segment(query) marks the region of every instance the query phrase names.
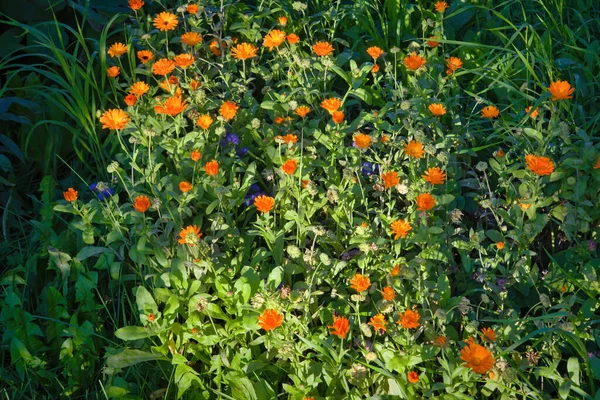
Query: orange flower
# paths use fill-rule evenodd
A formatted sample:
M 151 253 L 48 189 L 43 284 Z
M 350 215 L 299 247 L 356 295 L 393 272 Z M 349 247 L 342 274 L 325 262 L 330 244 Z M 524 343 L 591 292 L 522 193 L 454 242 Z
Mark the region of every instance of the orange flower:
M 447 75 L 451 75 L 452 73 L 460 68 L 462 68 L 463 64 L 461 59 L 456 57 L 451 57 L 446 60 L 447 72 L 446 70 Z
M 267 213 L 274 208 L 274 198 L 264 195 L 260 195 L 255 198 L 254 203 L 255 206 L 257 210 L 263 213 Z
M 389 141 L 389 136 L 385 134 L 384 133 L 381 137 L 380 141 L 385 144 L 386 143 Z
M 498 149 L 496 153 L 497 157 L 501 158 L 504 157 L 505 153 L 502 149 Z
M 190 154 L 190 158 L 195 162 L 199 161 L 201 158 L 201 153 L 197 150 L 193 150 Z
M 432 195 L 428 193 L 424 193 L 419 195 L 416 197 L 416 203 L 418 207 L 417 210 L 420 211 L 427 211 L 432 209 L 436 204 L 436 202 Z
M 554 165 L 550 158 L 543 156 L 537 156 L 530 154 L 525 156 L 525 160 L 528 168 L 530 170 L 537 175 L 542 176 L 549 175 L 554 172 Z
M 162 76 L 166 75 L 170 73 L 174 70 L 176 65 L 174 61 L 164 58 L 159 60 L 152 65 L 152 73 L 156 75 L 160 75 Z
M 386 286 L 382 291 L 383 298 L 387 301 L 393 301 L 395 297 L 395 292 L 392 287 Z
M 286 36 L 285 32 L 275 29 L 267 33 L 263 41 L 263 46 L 268 48 L 269 50 L 273 50 L 273 48 L 278 47 L 286 40 Z
M 215 160 L 213 160 L 204 165 L 204 169 L 206 173 L 210 176 L 214 176 L 218 174 L 219 169 L 219 165 L 217 161 Z
M 434 345 L 438 346 L 439 347 L 445 347 L 447 343 L 447 338 L 444 336 L 437 336 L 435 340 L 434 341 Z
M 151 313 L 149 315 L 148 313 L 147 319 L 149 322 L 153 322 L 156 318 L 155 314 Z
M 137 100 L 137 99 L 134 95 L 130 94 L 124 98 L 124 102 L 125 102 L 127 106 L 134 106 Z
M 376 64 L 375 63 L 371 69 L 371 72 L 374 74 L 378 72 L 379 72 L 380 68 L 379 65 Z
M 495 245 L 498 250 L 500 250 L 504 249 L 505 245 L 505 243 L 503 242 L 497 242 Z
M 444 13 L 444 12 L 448 6 L 447 2 L 443 1 L 437 1 L 435 5 L 435 10 L 440 13 Z
M 575 89 L 571 86 L 569 82 L 565 81 L 560 81 L 560 80 L 552 83 L 548 89 L 552 95 L 552 101 L 570 99 L 573 97 L 572 94 Z
M 439 103 L 432 103 L 428 108 L 433 115 L 436 116 L 441 116 L 445 114 L 446 114 L 446 109 L 444 105 Z
M 144 4 L 144 1 L 140 0 L 129 0 L 129 2 L 128 3 L 130 8 L 135 11 L 141 9 Z
M 115 57 L 119 57 L 126 53 L 128 49 L 129 48 L 125 45 L 119 42 L 115 43 L 111 46 L 110 47 L 108 51 L 108 55 L 113 58 Z
M 295 160 L 291 159 L 289 159 L 281 167 L 284 172 L 289 175 L 293 175 L 295 172 L 297 168 L 297 163 Z
M 216 56 L 220 56 L 222 54 L 221 49 L 219 45 L 219 42 L 215 39 L 213 39 L 209 44 L 209 48 L 212 53 Z M 226 44 L 223 40 L 221 43 L 221 46 L 224 50 L 227 46 Z
M 194 246 L 198 243 L 200 238 L 203 234 L 201 233 L 199 228 L 195 225 L 190 225 L 180 231 L 179 236 L 179 241 L 178 239 L 179 244 L 186 244 L 190 246 Z
M 595 169 L 600 169 L 600 157 L 598 157 L 596 163 L 593 167 Z
M 181 54 L 174 57 L 174 60 L 177 66 L 183 69 L 186 69 L 194 63 L 195 59 L 195 57 L 190 54 Z
M 129 117 L 127 113 L 120 109 L 111 109 L 104 112 L 101 117 L 100 120 L 103 129 L 117 130 L 121 130 L 125 128 L 129 121 Z
M 344 120 L 345 116 L 343 111 L 334 111 L 332 114 L 332 120 L 337 124 L 341 124 Z
M 154 56 L 152 52 L 149 50 L 141 50 L 137 52 L 137 56 L 140 61 L 144 64 L 145 64 L 151 60 Z
M 369 148 L 372 142 L 372 140 L 371 136 L 361 133 L 357 133 L 359 134 L 354 135 L 353 140 L 354 145 L 359 148 L 361 149 L 365 149 Z
M 300 106 L 296 108 L 295 113 L 296 114 L 302 118 L 303 118 L 310 112 L 310 108 L 306 106 Z
M 175 96 L 179 97 L 181 95 L 181 91 L 178 85 L 178 79 L 176 76 L 172 76 L 168 78 L 170 79 L 166 79 L 160 82 L 159 85 L 163 90 L 167 92 L 172 92 L 175 88 Z
M 414 371 L 410 371 L 407 375 L 408 381 L 413 384 L 418 382 L 419 378 L 419 376 L 418 372 Z
M 428 182 L 433 185 L 438 184 L 442 184 L 444 183 L 446 179 L 446 175 L 441 169 L 437 167 L 432 167 L 434 168 L 429 168 L 422 176 L 426 182 Z
M 189 46 L 195 46 L 201 42 L 203 37 L 199 34 L 195 32 L 185 32 L 181 37 L 181 42 Z
M 397 276 L 400 274 L 400 268 L 399 264 L 395 264 L 393 268 L 391 269 L 390 274 L 392 277 Z
M 493 106 L 487 106 L 482 109 L 482 118 L 490 118 L 488 119 L 496 118 L 500 115 L 500 111 L 497 107 L 492 105 Z
M 402 314 L 400 314 L 400 318 L 398 322 L 403 328 L 408 329 L 417 329 L 420 325 L 418 321 L 420 317 L 419 312 L 408 309 Z
M 362 292 L 367 290 L 370 287 L 371 283 L 369 277 L 361 274 L 355 274 L 351 280 L 350 281 L 350 287 L 358 292 Z
M 531 203 L 524 203 L 521 201 L 525 201 L 528 199 L 524 198 L 523 199 L 519 199 L 518 204 L 519 207 L 524 211 L 528 210 L 532 205 Z
M 482 328 L 481 330 L 484 336 L 484 340 L 489 341 L 495 341 L 497 337 L 495 331 L 491 328 L 487 327 L 489 328 Z
M 372 326 L 375 330 L 381 330 L 386 331 L 386 325 L 387 323 L 383 314 L 378 314 L 373 317 L 370 320 L 368 324 Z
M 192 14 L 196 14 L 199 10 L 199 6 L 195 4 L 188 4 L 187 9 L 188 13 Z
M 338 98 L 327 98 L 329 99 L 324 99 L 320 104 L 322 108 L 326 110 L 331 114 L 335 112 L 336 111 L 338 111 L 342 104 L 341 100 Z
M 192 188 L 192 186 L 189 182 L 185 181 L 179 183 L 179 188 L 181 192 L 185 193 L 189 192 Z
M 284 136 L 277 136 L 274 138 L 276 142 L 280 141 L 280 143 L 282 142 L 288 144 L 286 145 L 290 146 L 297 143 L 298 140 L 296 135 L 292 134 L 288 134 Z
M 257 54 L 258 48 L 252 44 L 244 43 L 242 43 L 231 49 L 231 53 L 233 57 L 239 60 L 244 60 L 255 57 Z
M 493 367 L 494 359 L 489 351 L 483 346 L 471 342 L 461 350 L 461 359 L 466 362 L 464 366 L 472 369 L 475 373 L 484 374 L 488 372 Z
M 155 27 L 161 31 L 167 31 L 175 29 L 178 24 L 178 19 L 176 15 L 171 13 L 165 12 L 161 12 L 153 21 Z
M 415 53 L 417 52 L 412 52 L 411 55 L 405 57 L 403 61 L 406 67 L 411 70 L 416 70 L 420 68 L 426 64 L 426 60 L 420 56 Z
M 401 220 L 396 220 L 392 222 L 390 227 L 391 229 L 391 234 L 395 234 L 394 240 L 396 240 L 400 238 L 401 237 L 405 239 L 408 233 L 412 228 L 411 224 L 407 221 L 403 219 Z
M 424 156 L 424 151 L 423 146 L 421 143 L 414 140 L 409 141 L 404 147 L 404 152 L 409 156 L 416 158 L 423 158 Z
M 63 192 L 63 196 L 65 200 L 69 202 L 73 202 L 77 200 L 78 198 L 78 191 L 76 191 L 72 188 L 68 188 L 67 191 Z
M 334 320 L 332 325 L 327 328 L 332 329 L 331 334 L 337 336 L 342 339 L 346 339 L 347 334 L 349 330 L 349 320 L 344 317 L 333 316 Z
M 312 46 L 312 49 L 315 54 L 320 57 L 331 55 L 334 49 L 332 45 L 329 43 L 325 41 L 320 41 L 318 42 Z
M 438 41 L 432 40 L 428 40 L 427 43 L 430 47 L 434 48 L 438 47 L 440 43 Z M 430 36 L 430 39 L 436 39 L 436 36 Z
M 537 108 L 531 112 L 532 108 L 532 106 L 530 106 L 525 109 L 526 112 L 530 117 L 535 119 L 536 118 L 539 116 L 539 113 Z
M 376 46 L 371 46 L 373 47 L 370 47 L 366 50 L 369 55 L 374 59 L 376 59 L 385 53 L 382 49 Z
M 117 77 L 120 73 L 120 68 L 117 66 L 112 66 L 108 68 L 107 69 L 107 76 L 111 78 L 113 78 Z
M 133 205 L 135 210 L 141 213 L 142 213 L 146 212 L 149 208 L 151 204 L 151 203 L 148 197 L 144 195 L 140 195 L 135 198 L 134 203 Z
M 168 98 L 163 105 L 158 105 L 153 108 L 157 114 L 166 114 L 170 115 L 174 117 L 184 111 L 187 107 L 187 102 L 182 101 L 181 97 L 175 96 Z
M 278 19 L 279 24 L 282 26 L 286 26 L 288 21 L 287 17 L 283 16 L 280 16 Z
M 292 34 L 287 35 L 287 39 L 288 43 L 292 44 L 293 45 L 298 43 L 300 39 L 298 35 L 292 33 Z
M 198 126 L 205 130 L 207 130 L 211 125 L 213 121 L 212 117 L 208 114 L 204 114 L 204 115 L 199 116 L 196 122 Z
M 231 101 L 225 101 L 221 106 L 219 110 L 220 115 L 226 120 L 230 120 L 234 118 L 237 112 L 238 108 L 237 104 Z
M 150 88 L 150 86 L 144 82 L 140 81 L 138 81 L 131 85 L 129 89 L 129 93 L 139 98 L 140 97 L 146 93 L 147 93 Z
M 258 318 L 258 323 L 260 327 L 266 331 L 272 330 L 282 325 L 283 320 L 284 316 L 276 310 L 272 309 L 266 309 Z
M 400 180 L 397 173 L 394 171 L 389 171 L 391 172 L 382 173 L 381 175 L 384 185 L 386 189 L 393 187 L 394 187 L 400 183 Z
M 194 79 L 193 78 L 190 82 L 190 88 L 193 92 L 194 91 L 201 87 L 201 82 Z

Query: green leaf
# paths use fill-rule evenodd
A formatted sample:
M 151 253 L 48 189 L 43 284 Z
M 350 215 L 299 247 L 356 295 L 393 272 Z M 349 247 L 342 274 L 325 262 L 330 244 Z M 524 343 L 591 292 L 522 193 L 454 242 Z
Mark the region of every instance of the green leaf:
M 144 286 L 138 286 L 134 291 L 135 293 L 137 306 L 139 313 L 146 313 L 146 311 L 150 311 L 156 313 L 158 309 L 157 305 L 153 297 Z
M 270 272 L 267 282 L 267 284 L 270 289 L 270 290 L 275 291 L 282 281 L 283 277 L 283 267 L 279 266 L 275 268 Z
M 150 337 L 150 335 L 147 329 L 143 327 L 137 326 L 127 326 L 118 329 L 115 333 L 115 336 L 123 340 L 137 340 L 145 338 Z
M 116 354 L 110 354 L 107 358 L 107 365 L 112 368 L 119 369 L 125 368 L 142 362 L 160 360 L 168 360 L 168 358 L 162 355 L 140 350 L 132 349 L 126 349 Z
M 580 365 L 578 360 L 577 357 L 570 357 L 568 360 L 567 364 L 567 368 L 570 377 L 576 385 L 580 385 Z
M 80 262 L 86 259 L 103 253 L 110 252 L 111 250 L 107 248 L 103 247 L 93 246 L 86 246 L 78 253 L 75 259 Z
M 444 274 L 443 274 L 438 277 L 438 290 L 440 294 L 441 301 L 440 302 L 441 307 L 445 307 L 448 303 L 451 297 L 451 289 L 448 277 Z

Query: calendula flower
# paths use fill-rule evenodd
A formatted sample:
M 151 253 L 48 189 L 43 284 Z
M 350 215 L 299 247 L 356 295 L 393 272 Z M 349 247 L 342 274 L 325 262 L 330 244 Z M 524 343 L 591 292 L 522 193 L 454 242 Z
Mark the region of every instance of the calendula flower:
M 209 48 L 212 53 L 216 56 L 220 56 L 222 54 L 221 49 L 219 45 L 219 42 L 215 39 L 213 39 L 209 44 Z M 224 50 L 227 46 L 226 44 L 223 40 L 221 43 L 221 46 Z
M 139 98 L 140 97 L 146 93 L 147 93 L 150 88 L 150 86 L 144 82 L 140 81 L 138 81 L 131 85 L 129 89 L 129 93 Z
M 287 39 L 288 43 L 293 45 L 298 43 L 300 39 L 298 35 L 292 33 L 292 34 L 287 35 Z
M 572 94 L 575 90 L 568 81 L 560 81 L 560 80 L 552 83 L 548 89 L 552 95 L 552 101 L 570 99 L 573 97 Z
M 381 174 L 385 189 L 389 189 L 389 188 L 397 186 L 400 182 L 398 175 L 395 171 L 389 171 L 391 172 L 386 172 Z
M 404 311 L 406 312 L 400 314 L 400 318 L 398 322 L 403 328 L 408 329 L 417 329 L 420 325 L 419 321 L 420 317 L 419 312 L 415 310 L 415 311 L 408 309 Z
M 266 309 L 258 318 L 258 323 L 260 327 L 266 331 L 272 330 L 282 325 L 283 320 L 284 316 L 276 310 L 272 309 Z
M 320 57 L 331 55 L 334 49 L 332 45 L 328 42 L 324 41 L 320 41 L 318 42 L 312 46 L 312 49 L 315 54 Z
M 186 69 L 194 63 L 195 59 L 195 57 L 190 54 L 185 53 L 187 54 L 181 54 L 174 57 L 174 61 L 178 67 L 183 68 L 181 69 Z
M 162 76 L 166 75 L 170 73 L 174 70 L 176 65 L 174 61 L 164 58 L 155 62 L 152 66 L 152 72 L 153 74 Z
M 430 36 L 430 40 L 427 41 L 427 43 L 430 47 L 434 48 L 438 47 L 440 43 L 437 41 L 431 39 L 437 39 L 436 36 Z
M 495 245 L 498 250 L 500 250 L 504 249 L 505 245 L 505 243 L 503 242 L 497 242 Z
M 128 47 L 122 43 L 118 42 L 110 46 L 109 50 L 108 51 L 108 55 L 113 58 L 115 57 L 119 57 L 126 53 L 128 49 Z
M 386 286 L 382 291 L 382 295 L 385 301 L 393 301 L 395 297 L 395 292 L 392 287 Z
M 446 114 L 446 109 L 444 105 L 439 103 L 432 103 L 428 108 L 433 115 L 436 116 L 441 116 L 445 114 Z
M 124 111 L 120 109 L 111 109 L 104 112 L 101 117 L 100 120 L 103 129 L 117 130 L 121 130 L 125 128 L 129 121 L 129 115 Z
M 439 184 L 443 184 L 444 183 L 446 179 L 446 175 L 441 169 L 437 167 L 432 167 L 434 168 L 429 168 L 422 176 L 425 181 L 433 185 Z
M 531 112 L 532 108 L 532 106 L 530 106 L 526 108 L 525 111 L 530 117 L 535 119 L 536 118 L 539 116 L 538 110 L 537 108 Z
M 391 234 L 395 234 L 394 240 L 396 240 L 400 238 L 400 237 L 405 239 L 408 233 L 412 228 L 411 224 L 407 221 L 403 219 L 401 220 L 396 220 L 392 222 L 390 226 L 391 230 Z
M 403 61 L 405 66 L 410 70 L 416 70 L 420 68 L 426 64 L 426 60 L 420 56 L 415 53 L 417 52 L 412 52 L 410 55 L 405 57 Z
M 400 273 L 400 268 L 399 264 L 395 264 L 393 268 L 391 269 L 390 274 L 393 277 L 398 276 Z
M 371 318 L 368 324 L 372 326 L 375 330 L 379 331 L 380 330 L 386 331 L 386 325 L 387 323 L 383 314 L 377 314 Z
M 285 42 L 286 38 L 286 33 L 280 30 L 274 29 L 265 35 L 263 42 L 263 46 L 271 50 L 276 47 L 278 47 Z
M 423 158 L 424 156 L 424 149 L 422 144 L 421 143 L 414 140 L 409 141 L 404 147 L 404 151 L 408 156 L 416 158 Z
M 151 204 L 151 203 L 148 197 L 144 195 L 140 195 L 135 198 L 133 205 L 135 210 L 141 213 L 142 213 L 146 212 L 149 208 Z
M 201 233 L 199 228 L 195 225 L 190 225 L 180 231 L 179 236 L 179 241 L 178 239 L 179 244 L 186 244 L 190 246 L 195 246 L 199 241 L 199 240 L 203 234 Z
M 293 175 L 295 172 L 297 168 L 297 164 L 296 160 L 290 159 L 283 164 L 281 168 L 285 173 L 289 175 Z
M 355 146 L 361 149 L 365 149 L 369 148 L 372 142 L 372 140 L 371 136 L 362 133 L 358 133 L 353 136 L 353 141 Z
M 187 9 L 188 13 L 194 15 L 199 11 L 199 6 L 195 4 L 188 4 Z
M 263 213 L 266 213 L 273 209 L 274 205 L 274 198 L 264 195 L 260 195 L 260 196 L 255 197 L 254 204 L 257 210 Z
M 505 153 L 502 149 L 498 149 L 500 150 L 497 150 L 496 155 L 499 159 L 500 158 L 504 157 Z
M 161 12 L 153 21 L 154 27 L 162 31 L 168 31 L 172 30 L 176 28 L 178 24 L 178 19 L 176 15 L 168 12 Z
M 194 91 L 200 88 L 201 86 L 201 82 L 194 79 L 192 79 L 189 84 L 191 90 Z
M 298 139 L 296 135 L 292 134 L 288 134 L 284 136 L 276 136 L 275 138 L 276 142 L 278 140 L 280 140 L 290 146 L 297 143 Z
M 499 109 L 495 106 L 491 105 L 492 106 L 487 106 L 482 109 L 482 118 L 487 118 L 491 119 L 496 118 L 500 115 L 500 113 Z
M 434 345 L 438 346 L 439 347 L 445 347 L 447 343 L 447 338 L 444 336 L 437 336 L 435 340 L 434 341 Z
M 495 360 L 492 356 L 491 352 L 484 347 L 475 343 L 471 342 L 461 350 L 461 359 L 466 362 L 464 366 L 472 369 L 475 373 L 484 374 L 488 372 L 493 366 Z
M 154 54 L 149 50 L 141 50 L 137 52 L 137 58 L 144 64 L 145 64 L 151 60 L 154 56 Z
M 68 188 L 67 191 L 63 192 L 63 196 L 65 200 L 69 202 L 73 202 L 77 200 L 78 198 L 78 191 L 76 191 L 72 188 Z
M 144 4 L 144 1 L 140 0 L 129 0 L 128 2 L 129 6 L 132 10 L 136 11 L 142 8 Z
M 107 69 L 107 75 L 108 77 L 113 78 L 117 77 L 120 73 L 120 68 L 117 66 L 112 66 L 108 68 Z
M 287 17 L 283 16 L 280 16 L 278 19 L 279 24 L 282 26 L 286 26 L 288 21 Z
M 336 111 L 338 111 L 342 104 L 342 101 L 338 98 L 327 98 L 329 99 L 324 99 L 320 104 L 322 108 L 326 110 L 331 114 Z
M 448 6 L 447 2 L 443 1 L 437 1 L 435 5 L 435 10 L 440 13 L 444 13 Z
M 333 316 L 334 320 L 332 325 L 327 328 L 332 329 L 331 334 L 337 336 L 342 339 L 346 339 L 347 334 L 349 330 L 349 321 L 347 318 L 339 316 Z
M 369 277 L 361 274 L 355 274 L 351 280 L 350 281 L 350 287 L 360 293 L 361 292 L 365 291 L 370 287 L 371 283 Z
M 196 122 L 199 127 L 205 130 L 209 129 L 209 128 L 213 122 L 213 120 L 211 116 L 206 114 L 199 116 Z
M 149 315 L 148 313 L 147 319 L 149 322 L 153 322 L 156 318 L 155 314 L 151 313 Z
M 213 160 L 204 165 L 204 169 L 208 176 L 214 176 L 218 174 L 219 168 L 218 162 L 215 160 Z
M 596 169 L 600 169 L 600 157 L 598 157 L 595 164 L 594 164 L 593 168 Z
M 379 72 L 380 68 L 379 65 L 376 64 L 375 63 L 371 69 L 371 72 L 374 74 L 378 72 Z
M 179 183 L 179 188 L 181 192 L 185 193 L 189 192 L 192 188 L 192 186 L 189 182 L 185 181 Z
M 446 70 L 447 75 L 451 75 L 452 73 L 460 68 L 462 68 L 463 64 L 461 59 L 456 57 L 451 57 L 446 60 L 447 72 Z
M 528 168 L 530 170 L 537 175 L 542 176 L 551 175 L 554 171 L 554 165 L 550 158 L 543 156 L 537 156 L 530 154 L 525 156 L 525 160 Z
M 432 209 L 436 204 L 435 200 L 431 194 L 427 193 L 419 194 L 416 198 L 417 210 L 420 211 L 427 211 Z
M 344 121 L 345 115 L 343 111 L 334 111 L 332 114 L 332 119 L 336 124 L 340 124 Z
M 181 42 L 189 46 L 195 46 L 201 42 L 202 41 L 202 37 L 199 33 L 195 32 L 185 32 L 181 37 Z
M 195 162 L 199 161 L 201 158 L 201 153 L 197 150 L 193 150 L 190 154 L 190 158 Z
M 300 106 L 296 108 L 295 113 L 297 115 L 303 118 L 310 112 L 310 108 L 306 106 Z
M 482 328 L 481 330 L 483 334 L 484 338 L 484 340 L 489 341 L 495 341 L 497 337 L 495 332 L 492 328 L 486 327 L 488 328 Z
M 181 91 L 178 85 L 178 79 L 176 76 L 172 76 L 160 82 L 159 85 L 163 90 L 170 93 L 174 90 L 176 91 L 175 95 L 176 97 L 180 97 L 181 93 Z
M 130 107 L 135 105 L 137 100 L 136 96 L 130 94 L 126 96 L 125 95 L 124 101 L 128 107 L 129 105 Z
M 377 59 L 378 58 L 385 53 L 382 49 L 376 46 L 374 46 L 367 48 L 367 52 L 373 59 Z
M 231 53 L 233 57 L 239 60 L 244 60 L 255 57 L 257 54 L 258 48 L 252 44 L 246 43 L 242 43 L 231 49 Z
M 221 106 L 219 110 L 219 114 L 226 120 L 230 120 L 234 118 L 237 112 L 238 108 L 237 104 L 231 101 L 225 101 Z
M 419 376 L 418 372 L 414 371 L 410 371 L 407 375 L 408 381 L 413 384 L 418 382 L 419 378 Z
M 157 114 L 167 114 L 173 117 L 179 114 L 184 111 L 187 107 L 188 103 L 184 101 L 178 96 L 174 96 L 168 98 L 163 105 L 158 105 L 153 108 Z

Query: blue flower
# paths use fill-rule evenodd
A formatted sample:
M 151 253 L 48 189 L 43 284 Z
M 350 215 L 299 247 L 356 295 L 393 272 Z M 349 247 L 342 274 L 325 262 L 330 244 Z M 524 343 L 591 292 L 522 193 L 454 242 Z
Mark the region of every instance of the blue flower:
M 240 147 L 236 152 L 236 153 L 240 158 L 247 154 L 249 150 L 245 147 Z
M 257 184 L 252 184 L 248 190 L 243 203 L 247 207 L 254 203 L 255 198 L 259 196 L 260 195 L 264 194 L 261 190 L 259 185 Z
M 225 136 L 221 141 L 222 145 L 237 145 L 240 143 L 240 139 L 239 136 L 234 133 L 227 133 Z
M 365 176 L 370 176 L 374 174 L 379 174 L 379 165 L 377 164 L 373 164 L 369 162 L 363 162 L 362 165 L 362 174 Z
M 97 198 L 101 201 L 111 196 L 115 193 L 113 189 L 107 184 L 103 182 L 96 182 L 98 183 L 93 183 L 90 185 L 90 189 L 96 193 Z

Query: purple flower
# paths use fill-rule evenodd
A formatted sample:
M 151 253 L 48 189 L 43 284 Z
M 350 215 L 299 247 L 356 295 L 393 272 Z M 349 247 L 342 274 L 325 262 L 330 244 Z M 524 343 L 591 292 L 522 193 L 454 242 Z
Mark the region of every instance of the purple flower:
M 240 158 L 247 154 L 249 150 L 245 147 L 240 147 L 236 152 L 236 153 Z
M 248 190 L 248 191 L 244 199 L 244 200 L 243 204 L 247 207 L 254 203 L 255 198 L 262 194 L 264 194 L 261 190 L 259 185 L 255 184 L 252 184 Z
M 234 133 L 227 133 L 223 139 L 221 143 L 224 145 L 237 145 L 240 143 L 240 139 L 239 136 Z
M 98 183 L 93 183 L 90 185 L 90 189 L 96 193 L 97 198 L 101 201 L 113 195 L 114 195 L 114 190 L 107 184 L 103 182 L 96 182 Z
M 378 174 L 379 172 L 379 165 L 370 163 L 371 162 L 363 162 L 362 165 L 362 174 L 365 176 L 370 176 L 374 174 Z
M 597 243 L 595 241 L 589 240 L 587 241 L 588 249 L 590 252 L 594 252 L 595 251 L 597 247 Z

